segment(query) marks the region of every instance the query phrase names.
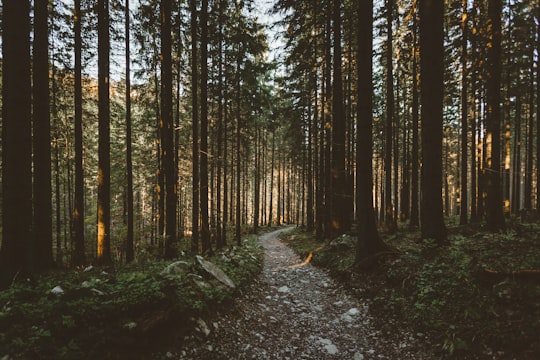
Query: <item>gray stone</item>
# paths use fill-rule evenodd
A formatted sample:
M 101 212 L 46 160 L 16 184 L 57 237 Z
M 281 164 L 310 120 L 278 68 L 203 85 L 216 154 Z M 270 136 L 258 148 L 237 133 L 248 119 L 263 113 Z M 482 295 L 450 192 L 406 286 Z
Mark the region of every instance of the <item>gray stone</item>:
M 196 257 L 199 263 L 206 272 L 210 274 L 223 284 L 231 288 L 235 288 L 235 284 L 233 282 L 219 267 L 212 263 L 206 260 L 202 256 L 198 255 Z
M 189 270 L 190 264 L 184 261 L 176 261 L 166 266 L 164 270 L 161 273 L 161 275 L 180 275 L 184 274 Z

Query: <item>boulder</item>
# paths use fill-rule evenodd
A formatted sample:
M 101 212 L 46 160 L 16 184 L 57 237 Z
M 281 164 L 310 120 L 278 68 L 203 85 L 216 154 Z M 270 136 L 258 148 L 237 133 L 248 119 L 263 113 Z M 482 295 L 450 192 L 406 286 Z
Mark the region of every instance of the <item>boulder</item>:
M 205 260 L 202 256 L 198 255 L 196 257 L 198 262 L 205 271 L 211 275 L 216 279 L 225 285 L 231 288 L 235 288 L 235 285 L 231 279 L 217 266 L 209 261 Z

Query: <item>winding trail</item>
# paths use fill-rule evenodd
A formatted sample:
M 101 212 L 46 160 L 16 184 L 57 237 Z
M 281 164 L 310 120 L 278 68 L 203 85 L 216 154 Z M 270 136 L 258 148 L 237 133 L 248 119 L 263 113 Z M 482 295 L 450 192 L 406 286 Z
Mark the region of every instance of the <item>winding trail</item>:
M 376 328 L 367 303 L 350 295 L 324 271 L 309 264 L 302 266 L 302 260 L 278 238 L 279 234 L 292 228 L 288 227 L 261 236 L 260 241 L 265 250 L 264 267 L 261 275 L 247 292 L 236 301 L 234 308 L 200 327 L 199 332 L 187 338 L 183 347 L 167 354 L 166 358 L 181 359 L 346 359 L 354 360 L 373 359 L 430 359 L 434 356 L 426 351 L 427 346 L 416 336 L 400 331 L 394 326 L 390 326 L 390 331 Z

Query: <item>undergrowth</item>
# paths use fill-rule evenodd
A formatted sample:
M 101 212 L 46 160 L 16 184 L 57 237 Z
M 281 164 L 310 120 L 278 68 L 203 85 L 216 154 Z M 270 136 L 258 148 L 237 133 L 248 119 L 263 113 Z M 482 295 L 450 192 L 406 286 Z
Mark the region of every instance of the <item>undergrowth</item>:
M 421 240 L 418 232 L 401 231 L 391 236 L 384 236 L 387 243 L 399 249 L 401 254 L 385 257 L 371 273 L 360 273 L 353 267 L 355 250 L 342 246 L 331 246 L 329 242 L 317 242 L 312 235 L 298 231 L 285 235 L 285 239 L 301 256 L 313 252 L 312 260 L 315 265 L 324 267 L 371 302 L 372 311 L 379 313 L 381 318 L 393 316 L 427 336 L 436 347 L 436 354 L 442 358 L 473 359 L 540 359 L 540 274 L 521 278 L 519 272 L 531 270 L 540 270 L 540 242 L 537 236 L 540 231 L 539 224 L 515 225 L 507 232 L 496 234 L 486 233 L 479 228 L 454 226 L 449 229 L 449 245 L 438 247 L 434 242 Z
M 14 283 L 10 288 L 0 292 L 0 359 L 84 359 L 107 358 L 142 358 L 153 346 L 154 341 L 158 343 L 168 336 L 189 330 L 194 317 L 210 312 L 214 308 L 222 306 L 234 296 L 234 291 L 219 283 L 197 265 L 194 256 L 185 255 L 173 261 L 157 261 L 112 268 L 93 268 L 56 271 L 30 281 Z M 255 236 L 244 238 L 242 247 L 232 247 L 207 259 L 222 269 L 236 285 L 236 290 L 241 289 L 261 271 L 263 253 Z M 188 271 L 173 275 L 161 273 L 167 265 L 179 259 L 188 263 Z M 51 290 L 59 286 L 64 291 L 55 295 Z

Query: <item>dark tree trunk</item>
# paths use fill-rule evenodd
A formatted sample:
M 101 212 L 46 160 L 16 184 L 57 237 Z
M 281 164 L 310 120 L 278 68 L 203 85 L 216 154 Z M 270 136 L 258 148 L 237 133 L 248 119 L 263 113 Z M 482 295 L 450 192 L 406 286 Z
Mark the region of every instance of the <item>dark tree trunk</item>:
M 373 204 L 373 171 L 372 167 L 373 149 L 372 127 L 373 117 L 373 105 L 372 56 L 365 56 L 365 54 L 372 54 L 373 35 L 373 0 L 358 1 L 358 35 L 357 40 L 358 44 L 357 53 L 358 87 L 357 122 L 356 161 L 357 165 L 356 184 L 357 191 L 356 196 L 356 201 L 358 229 L 358 243 L 356 253 L 356 262 L 359 263 L 368 256 L 374 254 L 387 248 L 381 239 L 378 233 Z
M 224 99 L 223 98 L 223 19 L 224 15 L 223 0 L 218 0 L 218 56 L 218 86 L 217 90 L 218 94 L 217 133 L 217 152 L 216 185 L 216 245 L 218 249 L 223 247 L 222 238 L 223 240 L 223 233 L 221 215 L 222 217 L 221 202 L 222 204 L 221 191 L 223 160 L 223 110 L 224 112 L 223 103 Z
M 533 132 L 534 114 L 533 116 L 534 106 L 534 64 L 531 64 L 530 73 L 530 85 L 529 104 L 529 108 L 527 130 L 527 147 L 526 154 L 525 177 L 524 200 L 524 207 L 527 211 L 532 209 L 532 188 L 533 158 L 533 143 L 534 137 Z
M 208 56 L 208 0 L 202 0 L 201 17 L 201 60 L 200 64 L 201 68 L 201 139 L 200 166 L 200 199 L 201 221 L 201 236 L 202 252 L 205 254 L 211 252 L 210 234 L 209 225 L 208 202 L 209 183 L 208 176 L 208 83 L 208 66 L 207 62 Z
M 467 57 L 468 28 L 467 23 L 468 19 L 467 10 L 467 0 L 462 0 L 463 11 L 462 18 L 462 29 L 461 64 L 462 68 L 461 101 L 461 174 L 459 195 L 460 213 L 460 225 L 465 225 L 468 221 L 468 213 L 467 209 L 468 199 L 468 178 L 467 174 L 468 170 L 468 110 L 467 104 L 468 104 L 467 82 L 468 78 Z
M 30 2 L 25 0 L 4 0 L 2 12 L 2 95 L 3 99 L 2 120 L 2 243 L 0 251 L 0 289 L 6 288 L 18 277 L 23 278 L 30 275 L 32 271 L 32 189 L 31 122 L 30 33 Z
M 271 226 L 273 222 L 273 198 L 274 178 L 275 156 L 275 131 L 272 131 L 272 139 L 271 160 L 271 164 L 270 185 L 270 189 L 269 210 L 269 215 L 268 226 Z
M 242 165 L 241 156 L 241 150 L 240 148 L 241 144 L 240 140 L 241 134 L 241 79 L 240 75 L 241 67 L 241 52 L 239 52 L 236 67 L 236 183 L 235 222 L 235 235 L 236 243 L 239 247 L 241 244 L 241 225 L 242 221 L 241 216 L 241 169 Z
M 386 110 L 385 135 L 385 158 L 384 163 L 385 181 L 384 196 L 385 202 L 384 206 L 385 210 L 385 227 L 391 232 L 396 231 L 396 224 L 394 218 L 394 211 L 392 201 L 392 155 L 393 133 L 394 114 L 395 110 L 394 97 L 393 74 L 393 48 L 392 44 L 393 38 L 393 14 L 394 0 L 386 0 L 387 21 L 386 28 L 387 32 L 386 55 L 386 99 L 387 103 Z
M 191 64 L 192 78 L 192 158 L 193 156 L 192 165 L 193 172 L 192 177 L 192 235 L 191 250 L 195 255 L 199 250 L 199 235 L 200 189 L 199 160 L 199 130 L 198 107 L 198 85 L 197 38 L 197 0 L 190 0 L 191 20 L 191 30 L 192 52 Z
M 536 126 L 537 124 L 536 133 L 536 208 L 540 216 L 540 66 L 537 66 L 536 71 Z M 536 9 L 536 21 L 537 25 L 536 32 L 536 40 L 537 38 L 536 46 L 537 52 L 540 52 L 540 4 L 537 4 Z
M 109 54 L 110 48 L 109 25 L 109 0 L 98 0 L 98 101 L 99 112 L 98 119 L 99 126 L 98 171 L 98 201 L 97 222 L 98 226 L 97 241 L 97 261 L 102 264 L 112 264 L 110 234 L 110 189 L 111 185 L 110 178 L 110 111 L 109 85 L 110 63 Z
M 345 165 L 345 115 L 343 101 L 342 67 L 341 56 L 341 0 L 333 0 L 333 66 L 332 121 L 332 158 L 331 169 L 332 183 L 331 232 L 331 236 L 335 237 L 350 229 L 349 218 L 347 212 L 348 206 Z
M 171 54 L 172 50 L 171 33 L 171 14 L 172 0 L 161 0 L 161 56 L 162 60 L 161 65 L 161 120 L 163 144 L 163 167 L 165 178 L 165 206 L 166 222 L 164 248 L 164 258 L 169 259 L 174 257 L 174 252 L 173 245 L 176 240 L 176 207 L 177 203 L 176 188 L 176 181 L 174 161 L 174 132 L 172 106 L 172 58 Z
M 133 178 L 132 155 L 131 104 L 131 98 L 130 47 L 130 11 L 129 0 L 125 0 L 125 47 L 126 83 L 126 91 L 125 95 L 126 99 L 126 173 L 127 187 L 126 191 L 127 211 L 127 223 L 126 254 L 126 262 L 132 262 L 134 259 L 134 219 L 133 196 Z
M 54 264 L 52 249 L 52 197 L 51 174 L 51 136 L 49 100 L 49 86 L 48 25 L 48 0 L 34 0 L 34 32 L 33 55 L 33 101 L 34 179 L 34 263 L 37 270 L 50 269 Z
M 444 37 L 443 28 L 444 0 L 420 0 L 420 55 L 421 77 L 422 136 L 421 209 L 421 232 L 424 239 L 431 238 L 441 243 L 445 243 L 447 235 L 443 217 L 442 198 L 442 132 L 443 116 L 442 112 L 443 106 L 443 75 L 444 71 L 443 60 L 444 55 L 443 44 Z
M 410 227 L 419 227 L 419 144 L 419 136 L 418 132 L 419 122 L 419 92 L 418 94 L 419 79 L 417 70 L 418 66 L 417 61 L 418 57 L 417 40 L 417 0 L 413 0 L 413 53 L 412 76 L 413 80 L 412 89 L 412 138 L 411 161 L 411 208 Z
M 75 108 L 74 120 L 75 152 L 75 193 L 73 215 L 73 224 L 74 248 L 72 260 L 73 265 L 77 266 L 85 264 L 84 228 L 85 209 L 84 202 L 84 179 L 83 156 L 83 140 L 82 117 L 82 102 L 81 63 L 82 51 L 81 28 L 81 17 L 80 0 L 76 0 L 74 11 L 74 31 L 75 41 L 74 46 L 75 70 L 74 96 Z
M 517 214 L 521 208 L 521 179 L 522 181 L 521 170 L 522 165 L 521 162 L 521 132 L 522 134 L 521 125 L 521 111 L 522 105 L 521 100 L 521 96 L 519 93 L 516 98 L 515 123 L 514 146 L 513 176 L 513 182 L 512 201 L 511 205 L 512 213 Z
M 502 209 L 502 194 L 500 180 L 500 107 L 501 59 L 501 27 L 502 5 L 501 0 L 488 0 L 488 20 L 490 24 L 491 33 L 489 34 L 491 46 L 488 46 L 487 107 L 487 122 L 486 126 L 487 136 L 487 164 L 488 168 L 487 179 L 487 227 L 492 231 L 498 231 L 505 228 L 504 215 Z

